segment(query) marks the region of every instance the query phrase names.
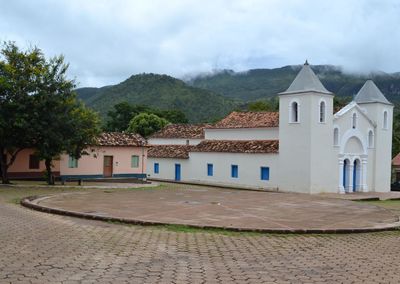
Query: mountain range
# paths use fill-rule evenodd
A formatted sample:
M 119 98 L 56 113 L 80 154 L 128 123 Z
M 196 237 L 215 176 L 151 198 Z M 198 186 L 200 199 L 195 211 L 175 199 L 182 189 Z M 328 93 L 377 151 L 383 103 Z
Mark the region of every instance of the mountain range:
M 80 88 L 76 90 L 78 97 L 84 101 L 86 105 L 99 112 L 102 118 L 106 119 L 107 112 L 117 103 L 124 101 L 134 104 L 140 104 L 162 109 L 178 109 L 183 111 L 191 122 L 202 122 L 214 120 L 225 115 L 234 109 L 240 109 L 249 102 L 269 99 L 275 96 L 280 92 L 287 89 L 300 69 L 299 65 L 270 69 L 254 69 L 243 72 L 236 72 L 232 70 L 222 70 L 208 74 L 202 74 L 183 80 L 166 75 L 150 74 L 142 74 L 134 75 L 119 84 L 97 88 Z M 327 89 L 340 97 L 351 97 L 355 95 L 367 79 L 373 79 L 377 85 L 389 100 L 396 104 L 400 102 L 400 73 L 386 73 L 382 72 L 365 75 L 360 75 L 343 72 L 340 67 L 329 65 L 316 65 L 311 67 Z

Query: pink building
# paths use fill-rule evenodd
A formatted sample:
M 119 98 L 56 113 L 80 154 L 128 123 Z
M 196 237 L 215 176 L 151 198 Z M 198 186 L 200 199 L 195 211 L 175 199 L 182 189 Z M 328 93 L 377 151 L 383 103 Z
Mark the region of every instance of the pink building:
M 73 178 L 80 178 L 84 179 L 95 178 L 119 178 L 123 177 L 132 178 L 146 178 L 146 172 L 147 148 L 146 140 L 138 134 L 134 134 L 112 132 L 108 133 L 103 133 L 98 139 L 97 145 L 87 149 L 88 155 L 84 155 L 78 160 L 68 155 L 62 155 L 60 159 L 60 176 L 62 180 Z
M 89 147 L 86 151 L 89 155 L 84 155 L 77 160 L 66 154 L 61 155 L 60 160 L 53 162 L 53 170 L 56 176 L 59 176 L 62 180 L 73 179 L 112 178 L 146 178 L 147 144 L 145 139 L 138 134 L 133 134 L 112 132 L 110 133 L 104 133 L 99 136 L 97 145 Z M 44 161 L 40 161 L 35 157 L 33 149 L 27 149 L 20 152 L 12 166 L 8 169 L 10 178 L 40 178 L 44 176 L 45 167 Z
M 43 178 L 45 170 L 45 165 L 44 161 L 40 161 L 34 154 L 34 149 L 24 149 L 17 155 L 16 159 L 13 164 L 9 167 L 8 172 L 9 178 L 13 179 L 14 178 L 24 179 L 33 178 Z M 57 161 L 53 161 L 53 173 L 57 178 L 60 174 L 60 161 L 55 160 Z

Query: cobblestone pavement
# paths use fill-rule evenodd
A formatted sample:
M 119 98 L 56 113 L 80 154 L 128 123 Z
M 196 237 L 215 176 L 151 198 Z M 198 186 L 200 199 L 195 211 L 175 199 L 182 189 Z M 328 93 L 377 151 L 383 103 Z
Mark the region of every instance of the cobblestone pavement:
M 34 211 L 6 202 L 0 198 L 0 283 L 400 283 L 400 232 L 391 232 L 344 235 L 270 235 L 211 232 L 198 231 L 189 232 L 153 227 L 128 226 L 91 221 L 53 215 Z

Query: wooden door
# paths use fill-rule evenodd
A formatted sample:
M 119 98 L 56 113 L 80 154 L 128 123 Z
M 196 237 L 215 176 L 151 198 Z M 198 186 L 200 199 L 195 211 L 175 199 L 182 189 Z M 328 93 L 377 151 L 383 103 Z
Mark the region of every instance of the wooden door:
M 113 173 L 113 156 L 104 156 L 103 171 L 104 178 L 105 177 L 112 177 Z

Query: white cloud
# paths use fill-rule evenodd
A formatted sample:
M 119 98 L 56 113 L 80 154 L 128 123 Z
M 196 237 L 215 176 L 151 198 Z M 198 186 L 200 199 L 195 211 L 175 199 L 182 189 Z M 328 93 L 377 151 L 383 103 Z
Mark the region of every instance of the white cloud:
M 120 82 L 135 73 L 147 72 L 164 73 L 179 77 L 188 73 L 201 72 L 224 68 L 243 70 L 251 68 L 268 68 L 301 63 L 307 58 L 313 64 L 328 64 L 341 65 L 347 70 L 361 72 L 380 70 L 388 72 L 400 71 L 400 28 L 400 6 L 396 0 L 378 1 L 349 1 L 263 0 L 169 1 L 132 1 L 66 0 L 62 1 L 46 0 L 16 0 L 12 1 L 0 0 L 0 40 L 16 40 L 22 47 L 33 43 L 43 49 L 48 56 L 63 53 L 70 64 L 70 74 L 78 79 L 80 86 L 98 86 Z

